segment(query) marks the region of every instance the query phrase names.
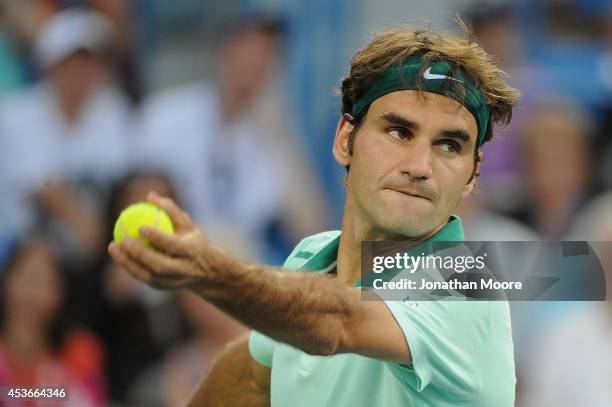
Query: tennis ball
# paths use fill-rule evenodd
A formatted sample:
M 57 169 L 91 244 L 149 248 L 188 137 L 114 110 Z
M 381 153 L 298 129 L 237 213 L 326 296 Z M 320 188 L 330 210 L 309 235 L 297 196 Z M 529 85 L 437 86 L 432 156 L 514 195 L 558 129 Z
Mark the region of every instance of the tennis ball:
M 143 226 L 147 226 L 156 228 L 166 233 L 171 234 L 175 232 L 171 221 L 167 213 L 162 209 L 150 203 L 142 202 L 128 206 L 121 212 L 115 224 L 113 233 L 114 241 L 118 244 L 126 237 L 134 238 L 140 241 L 147 247 L 152 247 L 148 240 L 141 236 L 138 229 Z

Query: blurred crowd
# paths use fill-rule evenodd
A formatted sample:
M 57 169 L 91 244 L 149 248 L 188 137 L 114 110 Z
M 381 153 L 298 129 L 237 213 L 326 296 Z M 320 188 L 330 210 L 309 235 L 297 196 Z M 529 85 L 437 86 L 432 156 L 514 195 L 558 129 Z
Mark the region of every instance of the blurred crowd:
M 194 295 L 158 292 L 136 282 L 108 260 L 106 249 L 117 214 L 128 204 L 144 200 L 150 189 L 173 198 L 191 214 L 210 239 L 243 259 L 279 265 L 302 236 L 340 226 L 333 197 L 342 196 L 341 169 L 330 171 L 332 126 L 317 129 L 328 134 L 312 136 L 297 107 L 303 105 L 286 80 L 292 54 L 289 50 L 301 33 L 295 18 L 235 2 L 209 2 L 195 13 L 195 2 L 96 0 L 0 0 L 0 385 L 55 385 L 69 388 L 69 405 L 182 405 L 219 350 L 246 329 Z M 607 0 L 522 0 L 518 1 L 467 1 L 458 12 L 471 24 L 480 43 L 495 56 L 523 96 L 510 127 L 497 129 L 495 141 L 487 145 L 477 193 L 459 207 L 468 240 L 612 240 L 612 7 Z M 612 406 L 612 363 L 612 305 L 595 303 L 512 303 L 517 365 L 518 406 Z M 330 88 L 317 107 L 325 107 L 333 123 L 339 113 Z M 599 256 L 609 274 L 612 267 L 612 246 L 603 245 Z M 314 86 L 309 75 L 303 75 L 300 87 Z M 197 73 L 177 82 L 176 72 Z M 406 17 L 414 18 L 407 1 Z M 327 139 L 328 146 L 313 145 Z

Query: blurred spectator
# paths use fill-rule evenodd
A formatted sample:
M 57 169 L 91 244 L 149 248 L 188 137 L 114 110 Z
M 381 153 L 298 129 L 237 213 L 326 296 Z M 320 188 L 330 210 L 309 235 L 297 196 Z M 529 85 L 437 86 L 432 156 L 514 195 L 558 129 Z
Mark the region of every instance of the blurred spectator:
M 528 110 L 527 106 L 542 93 L 550 93 L 550 89 L 554 89 L 547 74 L 538 67 L 528 63 L 524 57 L 524 39 L 510 2 L 506 1 L 480 0 L 472 3 L 464 13 L 480 45 L 499 62 L 500 66 L 508 75 L 509 83 L 521 91 L 519 105 L 514 109 L 512 122 L 506 127 L 496 127 L 494 131 L 495 137 L 493 142 L 485 144 L 483 148 L 485 159 L 481 167 L 480 189 L 484 192 L 481 197 L 482 203 L 505 213 L 516 211 L 523 203 L 520 150 L 517 130 L 525 119 Z
M 589 116 L 577 105 L 568 101 L 553 101 L 530 107 L 529 116 L 521 130 L 521 156 L 523 160 L 525 180 L 529 198 L 527 216 L 535 230 L 545 238 L 552 239 L 560 239 L 570 230 L 574 215 L 589 196 L 591 185 L 590 137 L 593 130 L 593 124 Z
M 101 271 L 100 280 L 94 280 L 87 292 L 91 295 L 96 289 L 96 285 L 102 288 L 102 301 L 95 324 L 105 342 L 108 352 L 107 374 L 110 397 L 113 403 L 133 405 L 148 405 L 159 404 L 166 400 L 176 406 L 179 399 L 183 401 L 203 374 L 215 353 L 241 330 L 238 324 L 213 307 L 195 297 L 179 296 L 179 311 L 173 297 L 141 284 L 114 263 L 107 260 Z M 133 203 L 145 201 L 147 193 L 152 190 L 161 195 L 177 200 L 174 187 L 170 180 L 163 172 L 142 169 L 130 173 L 114 186 L 110 201 L 106 223 L 111 226 L 122 209 Z M 231 234 L 231 230 L 207 228 L 211 240 L 244 258 L 257 259 L 257 255 L 250 241 L 244 241 Z M 188 340 L 180 342 L 186 327 Z M 111 240 L 112 228 L 108 228 L 109 235 L 106 240 Z M 187 370 L 175 370 L 180 367 Z
M 612 358 L 612 226 L 610 214 L 612 210 L 612 194 L 608 193 L 593 201 L 578 219 L 576 229 L 573 235 L 577 238 L 591 241 L 605 272 L 607 288 L 607 302 L 573 303 L 571 312 L 566 310 L 561 318 L 557 318 L 555 323 L 546 325 L 538 324 L 539 331 L 531 334 L 536 338 L 533 342 L 529 356 L 524 361 L 521 372 L 524 377 L 523 395 L 520 407 L 558 407 L 582 405 L 601 407 L 612 405 L 612 387 L 608 384 L 612 373 L 612 366 L 609 362 Z
M 278 23 L 266 20 L 246 19 L 225 27 L 216 58 L 216 76 L 214 81 L 193 83 L 153 95 L 145 104 L 142 115 L 144 161 L 149 165 L 157 165 L 168 170 L 178 186 L 179 194 L 196 221 L 206 229 L 207 224 L 227 224 L 263 245 L 268 251 L 268 260 L 277 262 L 286 255 L 291 243 L 321 227 L 326 215 L 318 185 L 304 158 L 303 149 L 296 144 L 295 125 L 289 117 L 279 86 L 277 63 L 280 35 Z
M 65 406 L 101 406 L 105 404 L 105 388 L 103 372 L 104 358 L 102 345 L 94 335 L 83 330 L 69 329 L 67 325 L 67 286 L 57 256 L 46 242 L 35 239 L 30 239 L 17 246 L 0 274 L 0 384 L 7 386 L 18 387 L 57 386 L 65 389 L 69 396 Z M 36 406 L 45 404 L 38 401 L 20 401 L 2 405 Z
M 113 52 L 113 56 L 116 60 L 119 73 L 118 81 L 132 100 L 138 101 L 141 96 L 141 79 L 137 74 L 137 60 L 140 56 L 138 48 L 148 44 L 141 44 L 142 13 L 138 14 L 133 9 L 146 7 L 139 2 L 125 2 L 121 0 L 0 0 L 0 58 L 4 58 L 0 71 L 0 91 L 9 84 L 16 85 L 22 84 L 25 80 L 29 81 L 37 76 L 37 72 L 33 69 L 27 56 L 31 54 L 32 48 L 41 29 L 48 18 L 64 9 L 78 7 L 90 7 L 98 11 L 110 19 L 117 29 Z M 14 51 L 22 58 L 15 58 Z
M 201 379 L 208 370 L 214 359 L 224 346 L 246 331 L 244 327 L 213 306 L 191 293 L 187 292 L 182 292 L 177 295 L 179 303 L 192 333 L 188 341 L 175 348 L 166 361 L 163 367 L 164 405 L 169 406 L 183 406 L 188 401 L 190 396 Z
M 107 376 L 112 403 L 132 405 L 157 405 L 168 402 L 172 405 L 178 405 L 185 400 L 205 372 L 212 359 L 222 346 L 235 337 L 243 328 L 220 311 L 194 296 L 183 294 L 179 295 L 178 302 L 172 297 L 141 284 L 109 260 L 103 267 L 99 285 L 102 287 L 103 303 L 99 311 L 96 325 L 108 348 Z M 162 171 L 140 170 L 131 173 L 114 186 L 106 223 L 110 226 L 121 210 L 132 203 L 144 201 L 148 192 L 153 190 L 161 195 L 176 199 L 174 186 Z M 251 243 L 228 237 L 232 233 L 208 228 L 211 240 L 242 256 L 253 254 Z
M 101 275 L 90 284 L 89 294 L 101 289 L 102 297 L 95 324 L 108 349 L 107 375 L 109 388 L 109 395 L 112 401 L 119 404 L 130 403 L 142 404 L 142 400 L 131 399 L 134 385 L 153 366 L 158 364 L 169 347 L 178 340 L 180 328 L 177 322 L 179 315 L 168 295 L 139 283 L 114 263 L 108 260 L 101 269 Z M 162 195 L 176 199 L 173 186 L 163 173 L 148 171 L 131 172 L 113 187 L 107 217 L 108 233 L 106 241 L 111 241 L 112 225 L 122 209 L 133 203 L 144 201 L 148 192 L 153 190 Z
M 97 253 L 101 245 L 104 231 L 100 203 L 104 202 L 106 189 L 112 180 L 123 173 L 127 164 L 126 154 L 130 109 L 126 99 L 110 82 L 111 70 L 107 58 L 114 44 L 114 28 L 108 20 L 95 12 L 82 9 L 69 9 L 50 17 L 41 30 L 35 45 L 35 58 L 45 74 L 44 79 L 30 88 L 5 100 L 0 107 L 0 190 L 3 199 L 0 206 L 0 221 L 2 228 L 20 236 L 39 221 L 45 222 L 57 241 L 62 242 L 62 249 L 77 257 L 90 256 Z

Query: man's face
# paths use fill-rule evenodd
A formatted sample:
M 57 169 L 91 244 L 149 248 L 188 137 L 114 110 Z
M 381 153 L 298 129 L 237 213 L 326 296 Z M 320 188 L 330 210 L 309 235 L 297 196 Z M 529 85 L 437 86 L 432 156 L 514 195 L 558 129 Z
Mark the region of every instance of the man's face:
M 353 126 L 342 119 L 339 124 L 334 145 L 334 156 L 342 166 L 351 165 L 347 180 L 347 209 L 352 220 L 360 223 L 360 227 L 373 233 L 381 233 L 388 236 L 421 237 L 426 236 L 444 225 L 462 198 L 470 193 L 475 181 L 468 182 L 474 170 L 474 152 L 477 136 L 477 127 L 475 119 L 465 107 L 453 99 L 433 93 L 406 90 L 387 94 L 372 103 L 361 127 L 355 135 L 352 154 L 348 154 L 348 140 Z
M 103 61 L 98 57 L 86 51 L 78 51 L 51 67 L 49 73 L 51 79 L 55 85 L 67 98 L 82 101 L 99 82 L 103 75 L 105 68 Z

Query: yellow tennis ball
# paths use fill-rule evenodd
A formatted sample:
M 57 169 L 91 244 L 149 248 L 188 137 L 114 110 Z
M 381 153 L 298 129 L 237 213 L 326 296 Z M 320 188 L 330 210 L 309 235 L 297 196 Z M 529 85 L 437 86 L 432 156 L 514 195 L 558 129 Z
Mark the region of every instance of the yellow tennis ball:
M 114 241 L 118 244 L 126 237 L 134 238 L 140 241 L 146 246 L 151 247 L 147 239 L 141 236 L 139 232 L 139 227 L 146 226 L 156 228 L 163 232 L 170 234 L 174 233 L 173 225 L 167 213 L 162 209 L 150 203 L 140 202 L 129 206 L 121 212 L 115 224 L 113 233 Z

